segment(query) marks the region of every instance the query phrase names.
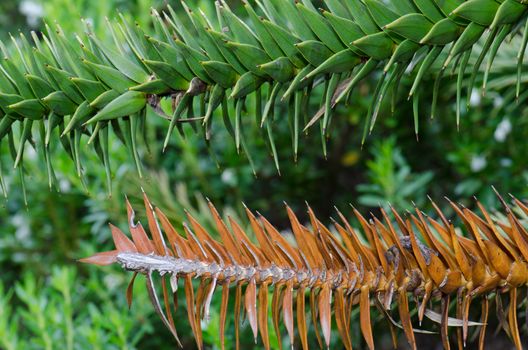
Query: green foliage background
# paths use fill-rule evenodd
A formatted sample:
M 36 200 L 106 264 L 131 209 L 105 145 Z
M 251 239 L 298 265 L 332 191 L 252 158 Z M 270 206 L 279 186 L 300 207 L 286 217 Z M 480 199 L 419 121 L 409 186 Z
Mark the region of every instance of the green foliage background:
M 154 203 L 166 211 L 174 222 L 182 221 L 184 206 L 207 223 L 204 195 L 232 216 L 241 213 L 242 201 L 264 214 L 280 227 L 286 227 L 285 211 L 277 210 L 285 199 L 302 216 L 306 200 L 324 220 L 333 215 L 333 204 L 345 211 L 349 202 L 366 212 L 389 202 L 402 210 L 412 206 L 412 201 L 428 209 L 427 194 L 440 201 L 444 195 L 457 200 L 475 195 L 490 207 L 498 205 L 489 186 L 494 185 L 503 193 L 511 192 L 520 198 L 527 198 L 528 171 L 524 167 L 527 151 L 527 110 L 513 106 L 504 109 L 501 95 L 491 93 L 482 98 L 477 90 L 470 96 L 472 108 L 463 112 L 459 133 L 455 124 L 454 90 L 446 86 L 440 97 L 438 117 L 422 125 L 420 137 L 424 142 L 415 142 L 411 104 L 401 103 L 391 117 L 388 106 L 384 106 L 384 115 L 362 149 L 360 145 L 363 122 L 374 86 L 367 81 L 358 88 L 349 107 L 340 106 L 335 117 L 336 123 L 325 160 L 319 139 L 311 137 L 301 142 L 299 161 L 294 163 L 288 128 L 278 129 L 276 136 L 282 175 L 278 175 L 262 138 L 256 136 L 250 146 L 258 172 L 256 178 L 246 158 L 239 156 L 225 131 L 220 130 L 214 150 L 216 157 L 211 157 L 201 136 L 186 128 L 186 139 L 175 134 L 169 152 L 161 154 L 162 140 L 142 156 L 147 170 L 145 180 L 139 181 L 124 149 L 116 144 L 111 155 L 114 164 L 121 164 L 115 173 L 115 185 L 111 198 L 105 193 L 104 170 L 94 155 L 84 158 L 88 181 L 84 184 L 76 177 L 74 166 L 66 156 L 54 158 L 54 166 L 60 181 L 61 193 L 48 191 L 44 162 L 30 149 L 25 165 L 27 169 L 27 205 L 20 189 L 20 179 L 9 169 L 2 169 L 8 192 L 0 210 L 0 264 L 3 268 L 0 280 L 0 349 L 52 349 L 66 345 L 68 349 L 111 349 L 153 348 L 173 348 L 175 344 L 153 313 L 142 284 L 138 282 L 136 303 L 129 312 L 125 304 L 126 275 L 118 269 L 102 271 L 77 264 L 76 259 L 104 249 L 109 243 L 110 233 L 106 224 L 111 221 L 121 227 L 125 226 L 124 194 L 128 194 L 137 205 L 142 185 Z M 153 0 L 61 0 L 23 1 L 8 0 L 0 2 L 0 36 L 9 45 L 8 32 L 40 30 L 45 22 L 58 21 L 67 34 L 81 31 L 81 17 L 91 22 L 99 36 L 104 37 L 104 17 L 116 17 L 117 9 L 147 27 L 150 22 L 150 6 L 162 8 L 164 2 Z M 204 337 L 209 347 L 219 347 L 214 313 Z M 20 10 L 24 10 L 23 2 L 42 7 L 35 26 Z M 212 11 L 212 0 L 199 1 L 205 11 Z M 421 97 L 430 100 L 431 81 Z M 1 148 L 0 159 L 7 157 L 6 148 Z M 185 337 L 185 345 L 192 347 L 192 338 Z M 503 60 L 515 59 L 504 54 Z M 249 339 L 245 348 L 251 348 Z

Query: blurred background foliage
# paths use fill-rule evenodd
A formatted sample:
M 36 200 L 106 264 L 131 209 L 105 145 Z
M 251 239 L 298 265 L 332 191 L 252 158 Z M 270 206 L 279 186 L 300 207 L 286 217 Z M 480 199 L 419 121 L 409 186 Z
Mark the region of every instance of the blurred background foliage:
M 325 222 L 334 214 L 333 204 L 345 211 L 350 203 L 366 212 L 391 203 L 401 210 L 412 208 L 412 201 L 430 210 L 427 194 L 441 202 L 444 195 L 470 206 L 473 194 L 490 207 L 498 205 L 489 186 L 494 185 L 503 193 L 510 192 L 523 199 L 528 196 L 526 167 L 528 109 L 519 109 L 510 97 L 491 92 L 484 97 L 475 89 L 468 98 L 471 109 L 463 109 L 459 132 L 455 120 L 454 88 L 444 83 L 436 119 L 422 122 L 420 137 L 424 142 L 415 141 L 411 104 L 401 102 L 391 115 L 390 106 L 383 106 L 382 116 L 366 144 L 361 148 L 362 124 L 374 86 L 365 81 L 354 93 L 350 105 L 338 107 L 325 158 L 321 149 L 321 141 L 312 135 L 301 142 L 299 160 L 294 162 L 287 123 L 280 123 L 275 136 L 280 160 L 281 176 L 277 173 L 263 137 L 252 137 L 249 146 L 256 175 L 246 157 L 239 156 L 227 132 L 219 130 L 213 151 L 208 150 L 201 136 L 187 129 L 185 139 L 175 134 L 170 149 L 162 155 L 161 143 L 148 145 L 150 152 L 141 155 L 146 169 L 144 179 L 140 180 L 123 147 L 115 140 L 112 150 L 114 185 L 111 197 L 106 193 L 104 170 L 95 156 L 88 153 L 83 159 L 87 181 L 83 182 L 76 176 L 75 167 L 66 154 L 53 160 L 61 192 L 50 191 L 43 158 L 29 148 L 25 163 L 27 199 L 23 193 L 17 173 L 1 167 L 1 158 L 8 158 L 6 145 L 0 147 L 0 170 L 3 174 L 2 191 L 5 195 L 0 212 L 0 263 L 3 268 L 0 284 L 0 349 L 53 349 L 57 347 L 71 349 L 111 349 L 156 348 L 174 348 L 175 343 L 153 313 L 142 285 L 138 283 L 136 303 L 128 312 L 124 296 L 128 276 L 117 268 L 101 270 L 78 265 L 76 259 L 109 247 L 110 232 L 106 224 L 110 221 L 122 227 L 126 226 L 124 203 L 126 193 L 139 210 L 142 186 L 154 203 L 163 209 L 175 223 L 183 221 L 185 207 L 208 227 L 213 227 L 207 214 L 205 197 L 210 198 L 226 215 L 237 216 L 242 212 L 242 202 L 266 215 L 280 228 L 286 228 L 288 222 L 280 204 L 286 200 L 302 217 L 306 200 Z M 150 7 L 163 8 L 163 0 L 5 0 L 0 3 L 0 38 L 9 45 L 9 33 L 42 29 L 45 22 L 57 21 L 67 33 L 82 31 L 81 18 L 91 24 L 100 37 L 105 37 L 104 20 L 116 16 L 118 11 L 147 28 L 150 24 Z M 515 68 L 513 64 L 515 52 L 500 51 L 496 61 L 497 71 L 490 79 L 499 87 L 514 84 Z M 214 313 L 203 338 L 210 347 L 219 348 Z M 215 11 L 211 0 L 187 1 L 199 4 L 205 12 Z M 430 100 L 432 93 L 424 88 L 422 100 Z M 184 337 L 185 346 L 192 347 L 192 338 Z M 428 104 L 424 102 L 422 114 L 427 115 Z M 236 8 L 241 1 L 229 1 Z M 243 348 L 252 348 L 251 340 Z

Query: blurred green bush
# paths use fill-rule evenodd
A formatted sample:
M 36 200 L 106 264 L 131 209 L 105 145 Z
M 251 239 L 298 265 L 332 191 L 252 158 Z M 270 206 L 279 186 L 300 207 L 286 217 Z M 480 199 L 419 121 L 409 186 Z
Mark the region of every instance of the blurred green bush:
M 139 180 L 120 146 L 114 141 L 111 153 L 113 163 L 120 165 L 113 170 L 115 178 L 112 196 L 105 194 L 104 170 L 94 155 L 85 155 L 86 182 L 75 176 L 75 167 L 67 156 L 55 159 L 54 165 L 59 181 L 60 192 L 49 192 L 43 156 L 29 150 L 25 167 L 27 199 L 21 189 L 20 179 L 4 169 L 1 188 L 7 192 L 0 213 L 0 263 L 3 267 L 0 287 L 0 348 L 10 349 L 55 348 L 54 344 L 66 345 L 68 349 L 107 348 L 109 343 L 120 349 L 174 347 L 169 333 L 159 325 L 148 302 L 137 302 L 129 313 L 124 303 L 125 275 L 119 272 L 102 275 L 96 269 L 77 266 L 76 259 L 104 249 L 111 236 L 106 224 L 109 220 L 122 227 L 126 225 L 123 196 L 127 193 L 140 209 L 140 186 L 144 187 L 154 203 L 164 209 L 175 223 L 184 219 L 183 207 L 189 208 L 194 215 L 207 222 L 205 196 L 234 217 L 242 211 L 242 201 L 263 213 L 280 227 L 286 227 L 285 211 L 275 209 L 284 200 L 303 216 L 306 200 L 322 219 L 334 215 L 333 204 L 345 211 L 349 202 L 370 211 L 389 202 L 402 209 L 411 207 L 413 201 L 427 208 L 426 194 L 439 200 L 445 195 L 457 200 L 475 195 L 489 207 L 498 205 L 489 186 L 496 185 L 502 193 L 513 192 L 518 197 L 528 197 L 528 172 L 523 167 L 526 151 L 528 109 L 508 108 L 499 95 L 489 94 L 483 98 L 476 90 L 470 97 L 471 110 L 463 110 L 459 133 L 455 124 L 454 91 L 447 86 L 440 97 L 437 119 L 428 121 L 420 136 L 428 142 L 415 142 L 411 105 L 401 103 L 391 117 L 380 120 L 364 147 L 360 148 L 363 118 L 369 106 L 368 97 L 374 88 L 367 81 L 354 92 L 349 106 L 339 106 L 334 121 L 333 133 L 324 158 L 320 140 L 310 134 L 301 145 L 299 161 L 293 162 L 288 126 L 283 123 L 275 132 L 282 176 L 278 175 L 263 138 L 255 137 L 249 148 L 257 175 L 246 158 L 238 155 L 226 132 L 215 135 L 218 141 L 212 150 L 188 127 L 185 139 L 175 134 L 169 152 L 161 154 L 162 136 L 158 145 L 150 145 L 150 153 L 142 155 L 147 170 L 144 180 Z M 163 7 L 164 0 L 113 0 L 101 1 L 79 0 L 7 0 L 0 3 L 0 37 L 9 46 L 8 32 L 39 30 L 45 23 L 57 20 L 67 33 L 81 31 L 81 16 L 104 36 L 104 18 L 117 16 L 116 9 L 145 26 L 150 24 L 150 6 Z M 213 312 L 213 320 L 205 330 L 204 339 L 210 347 L 219 347 Z M 0 145 L 0 175 L 7 158 L 6 145 Z M 198 1 L 206 12 L 214 10 L 212 0 Z M 137 300 L 146 300 L 145 288 L 139 284 Z M 389 106 L 382 106 L 386 115 L 390 114 Z M 425 88 L 423 100 L 431 98 Z M 183 338 L 190 348 L 192 339 Z

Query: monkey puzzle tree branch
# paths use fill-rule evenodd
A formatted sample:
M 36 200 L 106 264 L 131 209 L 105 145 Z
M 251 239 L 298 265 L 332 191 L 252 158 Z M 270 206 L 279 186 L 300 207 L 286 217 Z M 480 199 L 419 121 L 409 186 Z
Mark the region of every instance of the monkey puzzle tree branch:
M 310 225 L 302 225 L 291 209 L 287 209 L 294 241 L 288 240 L 263 217 L 246 209 L 250 230 L 243 230 L 239 223 L 230 219 L 230 230 L 210 202 L 209 206 L 217 228 L 216 239 L 188 213 L 189 224 L 183 224 L 185 235 L 178 233 L 161 210 L 152 206 L 145 194 L 144 198 L 150 234 L 134 219 L 135 213 L 127 202 L 131 240 L 115 226 L 111 227 L 116 250 L 97 254 L 81 261 L 99 265 L 117 263 L 135 274 L 127 293 L 128 302 L 132 302 L 131 289 L 137 273 L 145 275 L 150 296 L 155 309 L 178 340 L 166 282 L 170 282 L 173 298 L 177 298 L 179 281 L 183 281 L 189 321 L 197 343 L 201 347 L 202 340 L 200 320 L 208 318 L 211 300 L 218 287 L 222 287 L 220 334 L 223 343 L 230 286 L 235 287 L 235 329 L 238 336 L 240 306 L 243 305 L 256 340 L 259 334 L 265 348 L 269 348 L 268 317 L 268 294 L 273 291 L 271 315 L 278 334 L 280 317 L 293 344 L 295 327 L 299 333 L 303 349 L 307 348 L 307 327 L 305 317 L 305 299 L 308 294 L 313 325 L 320 324 L 325 346 L 329 347 L 333 317 L 345 348 L 352 349 L 349 330 L 353 305 L 359 305 L 361 332 L 369 348 L 375 348 L 371 325 L 371 307 L 375 306 L 389 321 L 389 328 L 402 328 L 411 348 L 416 348 L 415 332 L 424 332 L 413 327 L 425 317 L 439 323 L 444 347 L 449 348 L 449 327 L 460 327 L 457 337 L 461 343 L 467 340 L 469 327 L 480 326 L 479 347 L 484 345 L 490 294 L 500 299 L 503 294 L 509 294 L 508 327 L 516 348 L 521 349 L 520 331 L 517 322 L 518 290 L 528 285 L 528 232 L 525 219 L 528 214 L 528 206 L 513 197 L 513 208 L 499 196 L 504 208 L 505 221 L 498 221 L 478 202 L 479 214 L 449 201 L 462 225 L 456 228 L 433 203 L 438 219 L 427 216 L 418 209 L 402 217 L 392 208 L 392 216 L 381 208 L 381 219 L 374 216 L 368 219 L 354 209 L 354 214 L 361 229 L 355 229 L 342 213 L 338 212 L 340 222 L 334 221 L 332 228 L 323 225 L 308 207 Z M 483 307 L 479 322 L 469 321 L 477 316 L 470 307 L 472 300 L 480 301 Z M 408 298 L 416 299 L 417 316 L 412 317 Z M 456 304 L 456 318 L 449 318 L 450 299 Z M 164 309 L 155 289 L 157 283 L 163 290 Z M 195 295 L 192 279 L 201 281 Z M 162 276 L 161 283 L 154 282 L 154 274 Z M 296 305 L 297 324 L 294 323 L 294 301 Z M 433 311 L 439 303 L 439 312 Z
M 274 125 L 288 115 L 292 121 L 294 153 L 297 153 L 300 134 L 315 124 L 320 124 L 322 141 L 329 137 L 332 117 L 336 105 L 349 100 L 352 91 L 360 82 L 374 75 L 378 80 L 370 110 L 365 117 L 363 139 L 372 131 L 384 100 L 400 91 L 402 76 L 408 76 L 412 84 L 408 94 L 413 100 L 415 129 L 418 134 L 419 94 L 425 79 L 433 73 L 436 77 L 430 114 L 434 116 L 442 79 L 448 66 L 460 77 L 457 87 L 457 106 L 460 102 L 463 77 L 470 93 L 486 55 L 485 81 L 500 46 L 508 35 L 522 34 L 523 38 L 518 57 L 517 96 L 520 88 L 528 28 L 525 24 L 527 3 L 517 0 L 421 1 L 399 0 L 351 0 L 323 1 L 322 8 L 317 10 L 310 0 L 270 0 L 244 3 L 245 14 L 236 15 L 224 0 L 216 2 L 217 14 L 211 17 L 184 4 L 182 14 L 169 7 L 162 13 L 152 10 L 154 30 L 147 31 L 122 19 L 108 23 L 109 38 L 97 38 L 90 30 L 73 40 L 58 26 L 43 33 L 32 33 L 30 40 L 23 35 L 13 40 L 12 50 L 1 45 L 4 58 L 0 63 L 0 140 L 6 140 L 16 167 L 22 168 L 25 148 L 34 142 L 46 160 L 51 186 L 55 183 L 51 143 L 60 143 L 76 164 L 76 173 L 82 177 L 82 143 L 91 144 L 106 169 L 108 186 L 111 182 L 109 132 L 113 133 L 126 146 L 141 176 L 141 162 L 138 143 L 140 135 L 146 143 L 159 141 L 148 139 L 146 129 L 153 123 L 145 116 L 149 106 L 167 119 L 164 149 L 168 146 L 175 128 L 182 132 L 183 124 L 190 123 L 197 129 L 201 126 L 208 141 L 212 138 L 216 125 L 217 114 L 221 116 L 238 149 L 250 156 L 242 126 L 247 118 L 242 117 L 248 100 L 257 101 L 255 110 L 258 124 L 267 130 L 271 152 L 278 168 L 277 152 L 273 135 Z M 468 66 L 468 59 L 474 47 L 480 48 L 476 61 Z M 312 108 L 314 96 L 323 96 L 318 108 Z M 313 116 L 305 126 L 301 118 L 308 115 Z

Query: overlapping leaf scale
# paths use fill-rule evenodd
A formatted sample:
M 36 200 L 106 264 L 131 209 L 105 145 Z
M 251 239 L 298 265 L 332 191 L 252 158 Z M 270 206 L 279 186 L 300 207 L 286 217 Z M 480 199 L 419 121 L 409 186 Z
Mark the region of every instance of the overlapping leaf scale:
M 428 0 L 326 0 L 322 9 L 316 9 L 310 1 L 264 0 L 244 3 L 245 13 L 236 13 L 223 1 L 216 2 L 217 16 L 209 17 L 183 3 L 183 11 L 176 12 L 170 7 L 162 13 L 152 10 L 154 30 L 145 31 L 121 18 L 115 22 L 108 22 L 108 39 L 96 38 L 87 25 L 86 33 L 73 40 L 57 26 L 39 34 L 32 33 L 31 41 L 23 35 L 13 40 L 8 50 L 2 43 L 3 59 L 0 64 L 0 140 L 7 139 L 16 167 L 22 167 L 24 148 L 37 140 L 48 165 L 50 184 L 55 182 L 50 143 L 58 140 L 76 164 L 78 175 L 82 176 L 81 143 L 91 144 L 104 164 L 110 183 L 109 144 L 110 129 L 128 149 L 140 173 L 141 168 L 137 137 L 145 135 L 147 106 L 151 106 L 167 120 L 166 147 L 175 128 L 181 132 L 183 123 L 202 124 L 206 138 L 211 139 L 214 111 L 220 111 L 238 149 L 247 149 L 242 128 L 242 118 L 248 97 L 257 98 L 256 117 L 261 126 L 267 129 L 268 143 L 278 166 L 277 154 L 273 136 L 276 105 L 283 104 L 292 118 L 294 151 L 296 155 L 304 116 L 313 115 L 305 129 L 319 122 L 323 143 L 328 136 L 335 105 L 348 99 L 359 82 L 381 70 L 369 113 L 366 117 L 363 140 L 374 127 L 382 102 L 388 95 L 397 93 L 402 76 L 410 67 L 414 67 L 413 82 L 409 95 L 415 105 L 415 129 L 418 134 L 418 102 L 423 78 L 439 65 L 434 95 L 437 96 L 444 71 L 448 65 L 460 73 L 457 95 L 460 99 L 463 80 L 470 52 L 485 32 L 489 32 L 466 85 L 471 90 L 484 58 L 488 55 L 486 77 L 499 47 L 507 35 L 521 33 L 528 4 L 515 0 L 450 0 L 446 1 Z M 307 110 L 313 90 L 320 85 L 323 92 L 319 111 Z M 525 26 L 519 59 L 521 63 L 528 38 L 528 26 Z M 518 64 L 518 78 L 520 82 L 522 64 Z M 163 107 L 163 100 L 170 100 L 169 106 Z M 436 102 L 434 97 L 432 111 L 433 116 Z M 234 122 L 229 112 L 235 111 Z
M 221 294 L 220 335 L 222 349 L 224 345 L 229 299 L 234 297 L 235 329 L 237 349 L 239 344 L 240 311 L 243 307 L 256 342 L 259 338 L 264 349 L 270 349 L 268 322 L 270 316 L 278 336 L 288 337 L 292 346 L 299 341 L 302 349 L 308 349 L 308 329 L 313 328 L 321 347 L 327 348 L 331 345 L 332 327 L 336 327 L 345 348 L 352 349 L 351 326 L 353 310 L 358 309 L 361 333 L 368 347 L 373 350 L 377 342 L 373 339 L 371 310 L 374 306 L 388 321 L 395 347 L 402 332 L 412 349 L 417 348 L 415 333 L 434 333 L 430 325 L 424 326 L 431 330 L 417 328 L 425 318 L 438 323 L 444 347 L 449 348 L 449 331 L 455 329 L 459 346 L 466 344 L 470 332 L 479 335 L 479 348 L 483 349 L 491 301 L 496 303 L 498 318 L 517 349 L 522 348 L 517 311 L 527 300 L 519 296 L 528 283 L 528 233 L 526 223 L 528 205 L 512 196 L 513 205 L 509 205 L 497 194 L 504 208 L 497 220 L 477 201 L 478 211 L 473 211 L 452 202 L 448 202 L 461 224 L 456 228 L 433 201 L 437 219 L 426 215 L 417 208 L 403 216 L 393 209 L 388 213 L 382 209 L 380 218 L 373 215 L 367 218 L 354 209 L 353 213 L 360 228 L 356 230 L 340 211 L 336 213 L 339 219 L 327 228 L 308 207 L 309 224 L 304 226 L 290 208 L 286 207 L 293 237 L 287 238 L 263 217 L 246 209 L 249 229 L 230 218 L 227 224 L 210 202 L 209 206 L 216 225 L 216 233 L 209 233 L 191 214 L 183 225 L 184 235 L 178 232 L 159 208 L 154 208 L 145 194 L 144 199 L 150 234 L 136 220 L 132 207 L 127 203 L 129 228 L 132 240 L 116 227 L 111 227 L 116 249 L 86 258 L 83 262 L 99 265 L 119 264 L 125 269 L 135 273 L 127 292 L 127 301 L 132 302 L 132 287 L 137 274 L 145 275 L 151 300 L 156 310 L 173 335 L 178 339 L 173 313 L 177 304 L 178 288 L 183 284 L 188 317 L 198 347 L 202 348 L 202 321 L 208 321 L 213 294 Z M 158 295 L 156 287 L 162 287 L 163 302 Z M 503 309 L 503 297 L 509 300 L 507 310 Z M 153 278 L 161 275 L 161 284 Z

